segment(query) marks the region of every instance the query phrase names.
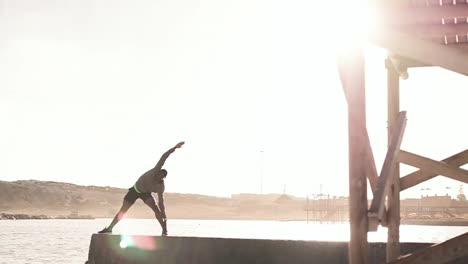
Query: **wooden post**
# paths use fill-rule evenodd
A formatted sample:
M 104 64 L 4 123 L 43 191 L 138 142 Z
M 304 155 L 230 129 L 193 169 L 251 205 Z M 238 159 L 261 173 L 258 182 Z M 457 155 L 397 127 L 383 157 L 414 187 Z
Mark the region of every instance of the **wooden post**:
M 342 57 L 340 57 L 339 66 L 340 75 L 342 83 L 348 102 L 348 123 L 349 145 L 349 206 L 350 228 L 349 259 L 349 264 L 368 264 L 368 249 L 367 232 L 368 228 L 367 217 L 367 195 L 366 160 L 362 157 L 366 157 L 366 150 L 365 146 L 366 140 L 365 87 L 365 81 L 364 56 L 362 47 L 357 47 L 353 51 Z
M 388 213 L 387 217 L 388 227 L 388 236 L 386 254 L 387 263 L 388 262 L 395 260 L 399 257 L 400 253 L 399 228 L 400 228 L 400 186 L 399 182 L 400 174 L 400 167 L 398 161 L 392 171 L 392 175 L 390 175 L 390 188 L 388 194 Z M 387 58 L 386 65 L 387 70 L 388 114 L 388 143 L 389 145 L 392 137 L 391 132 L 399 114 L 399 75 L 394 66 Z

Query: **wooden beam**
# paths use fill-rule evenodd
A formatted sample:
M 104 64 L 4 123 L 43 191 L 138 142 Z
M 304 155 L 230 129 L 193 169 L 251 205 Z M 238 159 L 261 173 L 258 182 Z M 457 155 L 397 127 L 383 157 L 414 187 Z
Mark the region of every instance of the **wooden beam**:
M 438 66 L 468 76 L 468 54 L 459 52 L 453 49 L 447 48 L 446 46 L 437 44 L 422 40 L 404 33 L 389 29 L 384 31 L 374 31 L 369 36 L 371 41 L 375 44 L 387 49 L 394 54 L 414 59 L 423 63 L 430 65 Z
M 442 46 L 446 48 L 449 48 L 460 54 L 461 53 L 462 54 L 467 53 L 466 45 L 468 44 L 468 37 L 466 34 L 462 35 L 449 35 L 427 36 L 419 36 L 416 34 L 408 34 L 414 36 L 421 40 L 436 44 L 440 44 Z
M 465 36 L 468 32 L 468 25 L 465 17 L 464 24 L 440 24 L 418 25 L 407 25 L 395 27 L 394 29 L 405 33 L 410 34 L 416 35 L 425 38 L 434 37 L 448 35 L 457 35 Z
M 400 179 L 400 185 L 401 191 L 405 190 L 439 175 L 439 174 L 426 171 L 419 170 L 405 176 Z M 447 164 L 458 167 L 462 166 L 468 163 L 468 149 L 445 159 L 441 161 Z
M 370 143 L 370 139 L 369 138 L 367 128 L 365 131 L 365 136 L 366 142 L 364 143 L 365 147 L 365 158 L 366 164 L 369 166 L 366 166 L 366 175 L 372 190 L 373 194 L 375 195 L 378 178 L 377 170 L 373 153 Z
M 399 239 L 400 221 L 400 188 L 399 184 L 400 172 L 400 167 L 398 162 L 394 162 L 392 165 L 391 173 L 388 185 L 387 199 L 388 209 L 386 217 L 388 226 L 388 232 L 386 252 L 386 256 L 387 262 L 397 259 L 400 255 L 400 243 Z M 399 77 L 403 74 L 394 67 L 387 68 L 387 97 L 388 119 L 388 145 L 391 146 L 393 138 L 400 135 L 396 134 L 398 125 L 401 125 L 402 120 L 398 120 L 400 113 L 400 100 Z M 405 115 L 404 120 L 404 125 L 406 125 L 406 112 Z M 399 151 L 401 143 L 401 139 L 397 150 Z M 407 71 L 403 77 L 408 77 Z
M 458 54 L 461 54 L 462 56 L 468 53 L 468 41 L 467 43 L 463 43 L 455 44 L 454 41 L 455 36 L 449 36 L 448 35 L 447 40 L 449 43 L 448 45 L 441 45 L 447 48 L 451 49 Z M 440 41 L 444 41 L 446 40 L 442 40 Z
M 368 179 L 373 193 L 375 192 L 376 184 L 377 184 L 378 176 L 373 153 L 368 134 L 367 127 L 361 128 L 365 133 L 365 143 L 364 141 L 365 153 L 364 160 L 368 166 L 365 166 L 366 170 L 366 175 Z M 351 91 L 348 91 L 348 85 L 346 85 L 348 76 L 346 71 L 345 73 L 346 67 L 339 67 L 339 73 L 340 79 L 343 85 L 344 94 L 348 104 L 350 100 L 350 95 Z
M 399 77 L 404 80 L 405 80 L 409 77 L 407 69 L 409 69 L 408 68 L 402 65 L 400 60 L 396 60 L 395 57 L 389 56 L 385 61 L 385 65 L 387 69 L 388 72 L 390 70 L 395 71 L 399 75 L 394 77 Z M 399 79 L 397 80 L 398 82 L 399 80 Z M 392 68 L 394 69 L 389 69 Z M 398 83 L 399 86 L 399 81 Z
M 371 203 L 368 215 L 369 217 L 374 219 L 377 218 L 380 222 L 385 216 L 385 199 L 388 192 L 389 181 L 390 177 L 393 173 L 395 166 L 394 166 L 397 161 L 398 154 L 402 140 L 406 124 L 406 112 L 402 111 L 399 115 L 393 130 L 391 142 L 388 149 L 387 153 L 376 188 L 376 192 Z M 373 226 L 369 226 L 369 231 L 375 231 L 377 227 Z
M 404 25 L 427 24 L 442 24 L 442 19 L 459 18 L 464 18 L 468 17 L 468 4 L 421 7 L 406 7 L 396 6 L 390 1 L 379 1 L 382 3 L 377 7 L 378 9 L 379 17 L 382 18 L 382 23 L 386 25 Z
M 436 244 L 411 254 L 404 256 L 397 260 L 388 263 L 390 264 L 438 264 L 451 263 L 456 260 L 460 258 L 468 255 L 468 233 L 466 233 L 441 243 Z
M 398 62 L 400 69 L 402 69 L 414 67 L 431 67 L 432 65 L 425 64 L 416 60 L 398 55 L 391 55 L 390 58 L 392 61 L 397 62 Z
M 468 51 L 466 47 L 468 43 L 468 25 L 466 22 L 465 24 L 451 25 L 426 25 L 408 26 L 394 27 L 390 29 L 401 32 L 405 34 L 410 35 L 419 39 L 437 44 L 447 45 L 455 50 L 460 53 L 467 53 Z M 386 30 L 384 26 L 379 30 Z
M 424 40 L 441 46 L 445 49 L 451 51 L 459 56 L 464 56 L 468 54 L 468 42 L 464 43 L 456 43 L 456 36 L 441 36 L 437 39 L 433 38 Z M 398 61 L 400 69 L 415 67 L 430 67 L 435 65 L 429 65 L 411 58 L 407 58 L 402 56 L 399 56 L 395 58 L 391 57 L 392 61 L 397 62 Z M 402 58 L 399 60 L 395 59 L 397 58 Z M 463 38 L 468 39 L 468 36 Z M 445 44 L 446 41 L 449 44 Z
M 467 4 L 466 0 L 392 0 L 390 4 L 393 6 L 398 7 L 404 8 L 405 7 L 426 7 L 435 6 L 437 7 L 441 5 L 446 6 L 453 6 L 455 1 L 455 5 L 463 5 Z
M 398 158 L 400 162 L 420 169 L 423 171 L 429 172 L 433 174 L 441 175 L 461 182 L 468 183 L 468 170 L 463 169 L 452 166 L 444 162 L 437 161 L 424 157 L 411 153 L 401 150 L 399 154 Z
M 366 142 L 366 134 L 365 129 L 366 125 L 365 102 L 365 64 L 363 48 L 359 45 L 353 46 L 352 52 L 344 56 L 340 56 L 338 63 L 340 76 L 342 83 L 348 102 L 349 168 L 349 206 L 350 228 L 349 259 L 349 264 L 368 264 L 367 218 L 367 192 L 366 165 L 363 159 L 366 154 L 365 146 Z

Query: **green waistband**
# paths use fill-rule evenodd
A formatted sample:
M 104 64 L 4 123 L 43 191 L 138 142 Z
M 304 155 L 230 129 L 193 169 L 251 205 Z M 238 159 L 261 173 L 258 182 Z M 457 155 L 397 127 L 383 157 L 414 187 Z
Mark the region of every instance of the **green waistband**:
M 133 187 L 137 193 L 142 193 L 138 190 L 136 182 L 135 185 Z

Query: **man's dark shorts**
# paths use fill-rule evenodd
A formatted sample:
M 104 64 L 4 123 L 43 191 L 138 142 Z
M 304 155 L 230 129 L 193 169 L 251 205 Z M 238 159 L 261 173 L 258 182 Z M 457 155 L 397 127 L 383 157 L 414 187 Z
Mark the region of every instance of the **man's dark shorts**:
M 141 199 L 144 201 L 149 198 L 153 199 L 151 193 L 138 193 L 135 189 L 134 187 L 130 187 L 128 192 L 124 198 L 124 200 L 125 200 L 133 204 L 137 199 Z

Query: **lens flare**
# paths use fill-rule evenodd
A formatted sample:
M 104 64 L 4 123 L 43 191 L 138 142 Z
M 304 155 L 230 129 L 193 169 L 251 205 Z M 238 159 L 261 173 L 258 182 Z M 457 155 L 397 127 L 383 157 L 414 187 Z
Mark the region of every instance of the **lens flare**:
M 120 247 L 123 248 L 127 248 L 128 245 L 126 241 L 125 240 L 121 240 L 123 241 L 120 241 Z
M 137 248 L 143 250 L 155 250 L 157 247 L 155 242 L 153 238 L 149 236 L 135 236 L 121 235 L 119 244 L 122 249 L 130 247 L 135 248 Z
M 132 247 L 134 245 L 134 241 L 133 240 L 130 236 L 122 235 L 120 239 L 121 240 L 119 245 L 120 245 L 121 249 L 122 248 Z
M 147 236 L 141 236 L 134 239 L 136 240 L 135 242 L 138 246 L 140 249 L 152 251 L 152 250 L 156 250 L 157 248 L 156 242 L 153 237 Z

